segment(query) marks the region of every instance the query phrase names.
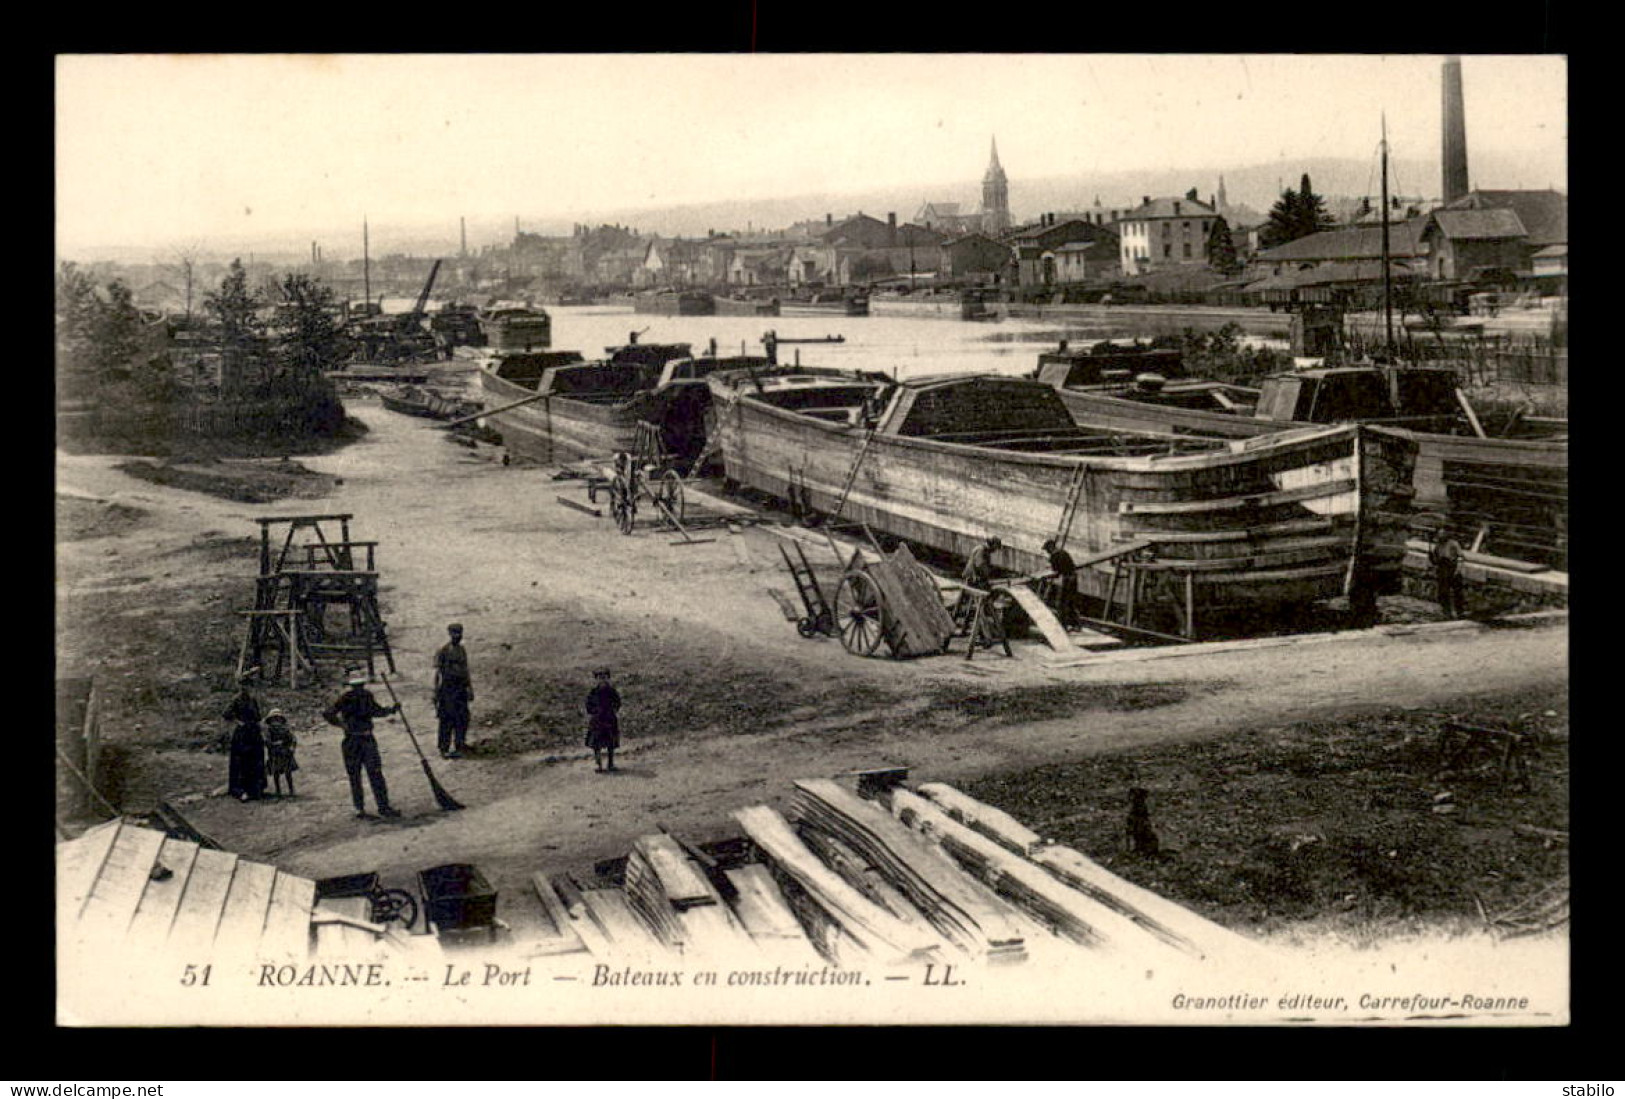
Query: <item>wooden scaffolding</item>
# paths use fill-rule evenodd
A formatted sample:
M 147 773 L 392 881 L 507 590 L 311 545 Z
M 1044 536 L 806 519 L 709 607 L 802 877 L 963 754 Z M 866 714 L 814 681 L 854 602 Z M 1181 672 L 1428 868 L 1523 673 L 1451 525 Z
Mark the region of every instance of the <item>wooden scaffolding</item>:
M 287 670 L 290 687 L 297 687 L 300 670 L 316 679 L 320 660 L 342 661 L 345 666 L 365 664 L 369 678 L 376 674 L 376 660 L 382 656 L 392 674 L 396 670 L 378 600 L 377 542 L 352 540 L 350 529 L 351 514 L 265 517 L 257 519 L 261 534 L 254 609 L 237 612 L 247 621 L 238 663 L 239 677 L 257 668 L 274 680 Z

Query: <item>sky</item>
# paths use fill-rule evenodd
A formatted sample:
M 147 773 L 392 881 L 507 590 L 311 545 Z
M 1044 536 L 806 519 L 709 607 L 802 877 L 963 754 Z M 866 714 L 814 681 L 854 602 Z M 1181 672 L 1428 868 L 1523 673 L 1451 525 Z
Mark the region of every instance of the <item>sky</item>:
M 1394 156 L 1437 155 L 1440 118 L 1440 55 L 771 55 L 69 55 L 56 59 L 57 249 L 114 246 L 161 248 L 259 238 L 302 240 L 368 218 L 375 226 L 496 217 L 571 221 L 595 211 L 898 186 L 975 182 L 986 167 L 991 136 L 1012 179 L 1183 167 L 1218 169 L 1323 157 L 1373 158 L 1384 114 Z M 1462 61 L 1469 152 L 1515 159 L 1523 178 L 1567 186 L 1567 64 L 1562 56 L 1467 56 Z M 1474 186 L 1513 185 L 1474 174 Z

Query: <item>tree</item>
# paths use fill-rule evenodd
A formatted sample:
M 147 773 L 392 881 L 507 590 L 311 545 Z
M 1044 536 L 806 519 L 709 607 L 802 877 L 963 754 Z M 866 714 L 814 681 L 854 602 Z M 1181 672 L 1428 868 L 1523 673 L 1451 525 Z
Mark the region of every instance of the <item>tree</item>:
M 345 339 L 335 315 L 335 298 L 332 289 L 304 274 L 287 274 L 277 287 L 281 297 L 282 335 L 275 356 L 280 375 L 289 375 L 301 382 L 308 381 L 310 376 L 333 369 L 340 365 L 345 353 Z
M 248 289 L 247 273 L 240 259 L 234 259 L 218 289 L 205 295 L 204 306 L 216 324 L 224 376 L 228 378 L 243 378 L 252 367 L 263 379 L 264 366 L 261 353 L 263 331 L 257 315 L 258 303 Z
M 1216 217 L 1208 237 L 1205 248 L 1208 265 L 1214 270 L 1226 275 L 1239 274 L 1243 268 L 1231 232 L 1225 217 Z
M 174 273 L 183 286 L 185 317 L 189 323 L 193 314 L 194 289 L 196 282 L 198 264 L 202 254 L 202 247 L 197 242 L 175 247 L 173 252 L 174 262 L 165 268 Z
M 174 382 L 168 357 L 153 344 L 151 325 L 134 303 L 132 293 L 122 281 L 114 278 L 99 290 L 89 274 L 71 262 L 59 265 L 56 282 L 57 344 L 59 375 L 64 392 L 80 396 L 100 396 L 115 400 L 129 396 L 166 399 L 173 395 Z
M 1335 226 L 1335 222 L 1327 210 L 1324 199 L 1313 191 L 1309 175 L 1305 172 L 1301 178 L 1298 201 L 1299 215 L 1302 220 L 1303 231 L 1298 235 L 1305 236 L 1330 229 Z
M 1260 235 L 1260 244 L 1267 248 L 1275 247 L 1314 233 L 1332 228 L 1335 224 L 1326 209 L 1324 199 L 1313 192 L 1309 176 L 1306 172 L 1302 177 L 1299 189 L 1283 191 L 1279 199 L 1269 212 L 1268 221 Z

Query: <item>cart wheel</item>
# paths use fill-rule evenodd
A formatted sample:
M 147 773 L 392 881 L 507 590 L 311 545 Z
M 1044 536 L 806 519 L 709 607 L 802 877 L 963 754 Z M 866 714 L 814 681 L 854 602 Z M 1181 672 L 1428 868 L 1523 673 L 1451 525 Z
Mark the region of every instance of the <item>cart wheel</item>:
M 835 602 L 835 619 L 843 646 L 851 653 L 865 656 L 872 655 L 878 650 L 883 638 L 882 611 L 878 589 L 870 578 L 861 572 L 846 574 L 837 590 Z
M 636 506 L 635 502 L 631 497 L 623 480 L 618 477 L 609 485 L 610 497 L 610 509 L 617 525 L 623 534 L 630 535 L 634 526 Z
M 373 921 L 381 924 L 399 921 L 409 930 L 415 923 L 418 913 L 418 903 L 411 893 L 397 889 L 386 889 L 374 894 L 372 905 Z
M 819 631 L 815 623 L 810 618 L 804 617 L 797 622 L 797 630 L 799 635 L 803 638 L 810 639 L 817 635 Z
M 657 497 L 671 515 L 680 523 L 685 517 L 685 496 L 681 477 L 673 470 L 669 470 L 661 477 Z

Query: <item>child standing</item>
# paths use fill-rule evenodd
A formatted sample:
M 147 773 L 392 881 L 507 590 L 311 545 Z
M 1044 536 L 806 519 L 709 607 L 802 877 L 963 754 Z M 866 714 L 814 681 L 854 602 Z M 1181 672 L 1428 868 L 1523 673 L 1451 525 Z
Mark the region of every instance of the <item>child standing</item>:
M 273 709 L 267 716 L 265 725 L 266 767 L 268 776 L 274 784 L 276 795 L 282 797 L 282 781 L 286 777 L 289 797 L 294 796 L 293 772 L 299 768 L 294 753 L 298 741 L 288 724 L 286 717 L 280 709 Z

